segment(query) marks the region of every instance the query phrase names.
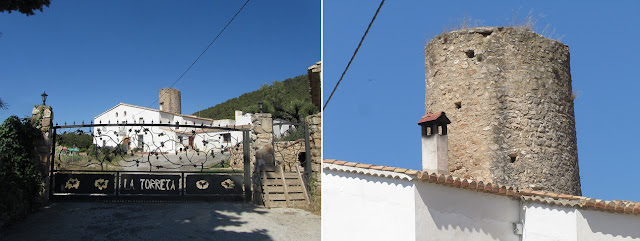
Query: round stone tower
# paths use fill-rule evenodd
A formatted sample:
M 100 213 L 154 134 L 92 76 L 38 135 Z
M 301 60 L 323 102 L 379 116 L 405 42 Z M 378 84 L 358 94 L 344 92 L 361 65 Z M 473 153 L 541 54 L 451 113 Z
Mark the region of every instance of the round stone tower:
M 181 114 L 181 93 L 177 89 L 171 88 L 164 88 L 160 90 L 159 95 L 159 109 L 162 111 L 179 114 Z
M 477 179 L 482 181 L 524 188 L 569 194 L 580 195 L 581 191 L 578 162 L 574 110 L 568 45 L 549 39 L 524 28 L 483 27 L 460 30 L 441 34 L 428 43 L 425 48 L 426 84 L 426 113 L 444 111 L 452 122 L 449 126 L 449 172 L 455 176 Z

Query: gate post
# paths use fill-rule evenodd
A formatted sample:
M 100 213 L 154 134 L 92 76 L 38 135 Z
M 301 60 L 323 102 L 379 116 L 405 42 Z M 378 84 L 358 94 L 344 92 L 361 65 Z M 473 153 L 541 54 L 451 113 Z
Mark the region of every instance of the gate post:
M 311 179 L 312 169 L 312 165 L 310 145 L 310 138 L 309 125 L 305 124 L 304 123 L 305 143 L 305 177 L 307 182 Z
M 244 174 L 244 179 L 245 201 L 249 203 L 252 199 L 252 184 L 251 167 L 250 144 L 250 130 L 243 130 L 243 152 Z
M 51 200 L 53 196 L 53 192 L 54 188 L 53 183 L 54 178 L 55 156 L 55 145 L 57 134 L 57 130 L 55 127 L 53 130 L 51 141 L 52 139 L 51 150 L 50 165 L 50 169 L 48 174 L 49 176 L 49 180 L 48 184 L 45 184 L 48 194 L 48 199 Z
M 32 109 L 31 124 L 41 131 L 43 139 L 40 140 L 35 143 L 35 150 L 38 156 L 40 164 L 39 165 L 41 177 L 41 183 L 42 187 L 39 199 L 43 202 L 47 202 L 50 196 L 52 181 L 46 177 L 53 174 L 49 171 L 48 164 L 53 164 L 53 155 L 51 155 L 51 151 L 53 151 L 55 147 L 55 139 L 52 138 L 53 114 L 52 107 L 44 104 L 44 101 L 46 96 L 43 92 L 43 105 L 37 105 Z

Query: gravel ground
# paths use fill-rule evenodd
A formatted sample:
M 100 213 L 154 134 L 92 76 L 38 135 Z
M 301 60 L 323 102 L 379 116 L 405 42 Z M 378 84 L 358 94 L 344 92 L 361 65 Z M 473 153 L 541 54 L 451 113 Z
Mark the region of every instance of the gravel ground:
M 236 240 L 320 240 L 320 217 L 303 210 L 286 208 L 276 209 L 268 209 L 245 203 L 216 202 L 200 203 L 114 203 L 92 202 L 58 202 L 44 208 L 22 221 L 0 231 L 0 240 Z

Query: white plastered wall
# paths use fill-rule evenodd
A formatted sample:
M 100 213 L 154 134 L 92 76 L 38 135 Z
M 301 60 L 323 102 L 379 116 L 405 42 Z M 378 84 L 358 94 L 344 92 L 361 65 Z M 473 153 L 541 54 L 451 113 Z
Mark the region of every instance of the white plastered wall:
M 564 240 L 569 241 L 574 241 L 578 240 L 576 229 L 576 208 L 552 205 L 535 202 L 528 202 L 524 204 L 525 218 L 523 233 L 523 240 L 530 241 Z
M 131 106 L 124 104 L 119 104 L 114 108 L 93 119 L 95 124 L 101 124 L 132 123 L 138 123 L 142 120 L 146 123 L 151 123 L 152 120 L 155 123 L 159 123 L 159 112 L 148 109 L 144 109 Z M 128 131 L 129 130 L 141 129 L 138 127 L 120 127 L 116 126 L 112 127 L 96 127 L 93 134 L 97 136 L 98 128 L 103 136 L 94 138 L 93 142 L 99 146 L 103 146 L 103 140 L 107 146 L 114 147 L 122 142 L 122 138 L 125 136 L 135 136 Z M 158 138 L 152 137 L 151 132 L 155 133 L 159 133 L 160 131 L 157 127 L 153 127 L 149 133 L 145 134 L 141 130 L 131 141 L 131 149 L 138 147 L 137 136 L 142 134 L 145 142 L 151 144 L 150 141 L 154 138 L 158 145 L 162 138 Z
M 416 215 L 416 231 L 417 240 L 510 240 L 517 241 L 521 238 L 513 232 L 513 224 L 519 220 L 519 201 L 511 198 L 436 184 L 424 182 L 416 182 Z
M 369 175 L 323 169 L 322 180 L 322 207 L 323 211 L 322 220 L 322 240 L 415 240 L 415 232 L 414 183 L 407 180 L 374 176 Z
M 525 203 L 526 217 L 523 240 L 527 241 L 550 240 L 609 241 L 613 241 L 640 240 L 640 219 L 637 215 L 605 212 L 603 211 L 553 205 L 534 202 Z
M 579 209 L 577 213 L 577 228 L 578 240 L 583 241 L 610 240 L 640 240 L 640 217 L 636 215 L 617 213 L 612 213 L 600 211 L 584 209 Z

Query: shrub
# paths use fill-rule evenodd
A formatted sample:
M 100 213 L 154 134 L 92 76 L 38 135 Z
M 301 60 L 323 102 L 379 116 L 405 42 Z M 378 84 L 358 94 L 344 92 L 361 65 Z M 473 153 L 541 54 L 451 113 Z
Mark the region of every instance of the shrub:
M 42 140 L 42 132 L 31 125 L 28 119 L 21 120 L 16 116 L 11 116 L 4 121 L 0 127 L 0 197 L 5 197 L 0 199 L 0 215 L 6 218 L 12 219 L 22 214 L 15 212 L 19 209 L 36 201 L 39 196 L 41 187 L 40 162 L 35 152 L 35 143 Z

